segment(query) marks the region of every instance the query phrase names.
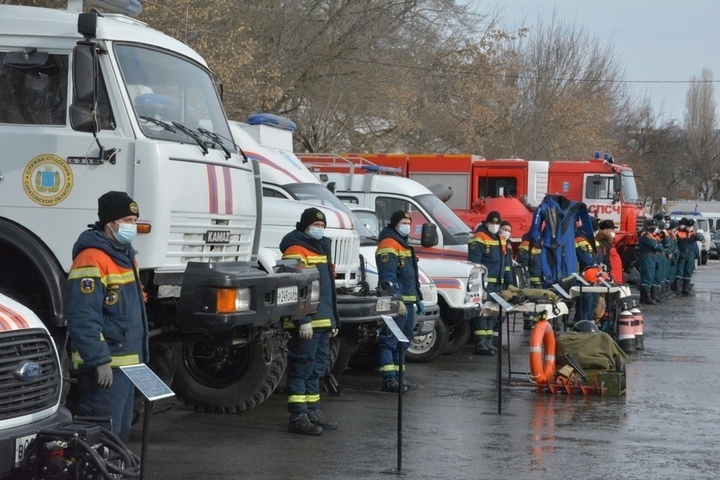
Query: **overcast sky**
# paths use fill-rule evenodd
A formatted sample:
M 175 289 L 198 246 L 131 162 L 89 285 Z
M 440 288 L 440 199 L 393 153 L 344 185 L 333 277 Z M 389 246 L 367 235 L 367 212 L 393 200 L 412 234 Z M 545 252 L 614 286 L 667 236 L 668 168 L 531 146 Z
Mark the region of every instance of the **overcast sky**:
M 527 26 L 533 26 L 539 14 L 550 20 L 554 10 L 561 19 L 572 21 L 580 26 L 586 27 L 591 35 L 599 39 L 604 44 L 611 42 L 629 81 L 666 81 L 687 82 L 693 76 L 700 77 L 703 66 L 709 68 L 713 73 L 716 103 L 720 102 L 720 0 L 474 0 L 470 0 L 483 10 L 497 6 L 504 12 L 503 21 L 507 26 L 518 26 L 524 19 Z M 649 96 L 657 113 L 661 111 L 682 122 L 688 83 L 633 83 L 631 89 L 644 96 Z

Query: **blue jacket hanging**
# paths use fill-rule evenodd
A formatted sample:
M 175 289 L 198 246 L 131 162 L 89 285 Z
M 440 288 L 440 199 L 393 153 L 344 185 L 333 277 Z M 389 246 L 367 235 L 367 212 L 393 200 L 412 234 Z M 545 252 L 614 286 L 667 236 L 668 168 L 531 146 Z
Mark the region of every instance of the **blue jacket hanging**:
M 562 195 L 546 195 L 542 202 L 534 213 L 530 233 L 532 239 L 540 244 L 542 248 L 541 257 L 543 276 L 543 286 L 547 288 L 578 271 L 578 261 L 575 249 L 575 224 L 578 219 L 582 222 L 581 229 L 589 239 L 594 237 L 589 213 L 586 204 L 569 200 Z

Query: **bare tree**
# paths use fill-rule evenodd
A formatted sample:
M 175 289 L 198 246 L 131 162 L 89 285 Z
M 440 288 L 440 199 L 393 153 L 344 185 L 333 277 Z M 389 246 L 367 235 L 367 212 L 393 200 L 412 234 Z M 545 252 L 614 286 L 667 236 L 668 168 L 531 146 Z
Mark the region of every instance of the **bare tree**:
M 718 130 L 718 123 L 716 103 L 714 97 L 713 74 L 709 69 L 703 68 L 700 79 L 693 76 L 686 96 L 685 127 L 687 142 L 687 151 L 693 171 L 695 184 L 698 190 L 698 196 L 703 200 L 713 200 L 717 192 L 718 175 L 720 171 L 720 138 Z

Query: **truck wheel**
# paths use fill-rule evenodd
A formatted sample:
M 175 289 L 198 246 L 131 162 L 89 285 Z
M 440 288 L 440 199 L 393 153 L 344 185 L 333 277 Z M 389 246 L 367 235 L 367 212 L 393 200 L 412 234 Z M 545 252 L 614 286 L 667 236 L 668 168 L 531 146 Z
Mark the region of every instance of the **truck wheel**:
M 472 330 L 471 321 L 465 320 L 455 320 L 442 318 L 443 323 L 447 326 L 449 340 L 443 354 L 452 354 L 459 350 L 468 343 Z
M 445 349 L 448 343 L 448 331 L 447 327 L 443 321 L 440 320 L 435 322 L 435 327 L 433 331 L 427 334 L 413 337 L 410 345 L 406 353 L 407 360 L 411 362 L 424 363 L 430 362 L 439 356 Z
M 708 252 L 704 251 L 701 254 L 701 265 L 706 265 L 708 260 Z
M 266 366 L 261 345 L 255 342 L 242 346 L 230 346 L 208 341 L 187 341 L 176 344 L 177 367 L 173 381 L 173 389 L 180 401 L 191 408 L 203 412 L 238 413 L 248 411 L 261 403 L 271 395 L 280 382 L 287 364 L 287 355 L 277 347 L 273 350 L 270 363 Z
M 331 368 L 330 372 L 337 378 L 348 368 L 352 356 L 357 352 L 359 345 L 357 340 L 350 339 L 336 336 L 330 339 L 331 341 L 331 355 L 334 348 L 333 343 L 334 343 L 337 349 L 337 356 L 334 364 Z

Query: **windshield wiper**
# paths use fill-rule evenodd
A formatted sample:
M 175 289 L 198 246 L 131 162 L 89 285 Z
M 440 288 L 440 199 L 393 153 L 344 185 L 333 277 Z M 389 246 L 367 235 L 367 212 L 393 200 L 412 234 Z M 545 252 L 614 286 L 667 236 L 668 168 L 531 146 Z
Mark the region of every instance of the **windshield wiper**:
M 182 132 L 191 138 L 195 140 L 200 147 L 204 155 L 208 154 L 209 150 L 202 139 L 199 135 L 189 128 L 180 123 L 173 121 L 172 124 L 173 125 Z
M 165 129 L 173 133 L 176 133 L 177 131 L 173 126 L 165 122 L 151 117 L 145 116 L 139 116 L 140 119 L 147 121 L 164 128 Z
M 222 138 L 218 134 L 205 129 L 200 127 L 196 130 L 205 137 L 210 139 L 223 150 L 227 159 L 231 159 L 231 153 L 224 145 Z

